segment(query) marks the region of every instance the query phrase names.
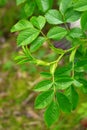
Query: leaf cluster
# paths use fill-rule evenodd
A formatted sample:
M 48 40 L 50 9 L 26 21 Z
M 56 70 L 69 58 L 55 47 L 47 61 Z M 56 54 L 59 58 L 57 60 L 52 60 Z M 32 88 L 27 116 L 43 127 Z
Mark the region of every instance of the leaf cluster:
M 15 58 L 20 63 L 32 62 L 38 65 L 47 66 L 49 67 L 49 72 L 42 72 L 41 75 L 46 78 L 45 79 L 38 83 L 34 88 L 35 91 L 40 93 L 37 97 L 35 101 L 35 108 L 38 109 L 43 109 L 45 108 L 46 110 L 44 114 L 44 118 L 47 125 L 47 126 L 51 126 L 57 120 L 59 116 L 61 111 L 68 113 L 69 113 L 76 109 L 78 103 L 79 97 L 77 90 L 78 89 L 82 90 L 83 92 L 87 93 L 87 82 L 85 76 L 86 73 L 87 75 L 87 0 L 60 0 L 58 3 L 58 8 L 54 8 L 54 2 L 56 1 L 50 0 L 17 0 L 17 5 L 23 4 L 24 5 L 23 9 L 23 13 L 27 12 L 26 13 L 27 18 L 25 16 L 12 27 L 11 32 L 19 32 L 19 34 L 17 38 L 17 45 L 22 47 L 23 49 L 23 54 Z M 46 42 L 51 50 L 55 53 L 57 53 L 58 57 L 55 61 L 48 62 L 34 58 L 32 54 L 33 53 L 39 50 L 41 46 L 43 46 L 44 42 Z M 69 49 L 64 50 L 60 48 L 56 48 L 53 46 L 53 42 L 63 40 L 61 39 L 65 39 L 70 42 L 71 46 Z M 62 67 L 59 67 L 59 63 L 62 58 L 68 55 L 68 63 Z M 68 27 L 68 24 L 73 24 L 71 23 L 76 22 L 79 20 L 80 22 L 80 27 L 73 27 L 75 28 Z M 47 33 L 42 33 L 46 26 L 47 23 L 50 27 L 50 28 Z M 34 12 L 35 10 L 37 6 L 38 17 L 37 14 Z M 30 13 L 27 13 L 29 9 Z M 30 19 L 25 19 L 28 18 Z

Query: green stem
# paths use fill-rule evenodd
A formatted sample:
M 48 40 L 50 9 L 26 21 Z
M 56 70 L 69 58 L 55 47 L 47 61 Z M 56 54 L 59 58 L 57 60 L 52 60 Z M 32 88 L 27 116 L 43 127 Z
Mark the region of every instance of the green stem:
M 53 73 L 52 78 L 53 82 L 54 92 L 54 94 L 56 90 L 55 87 L 55 80 L 54 75 Z
M 40 31 L 43 37 L 45 37 L 45 39 L 48 39 L 45 34 L 41 31 Z
M 65 20 L 65 16 L 60 12 L 62 16 L 62 20 L 63 19 L 66 30 L 69 32 L 70 30 Z
M 67 24 L 65 22 L 64 24 L 66 29 L 69 33 L 70 30 Z
M 52 64 L 49 65 L 54 65 L 53 68 L 53 70 L 51 74 L 52 74 L 52 79 L 53 83 L 54 93 L 54 95 L 56 91 L 55 84 L 55 78 L 54 74 L 57 66 L 57 63 L 60 61 L 64 54 L 61 54 L 56 61 L 50 63 Z
M 74 62 L 73 60 L 72 66 L 72 70 L 71 75 L 73 79 L 74 77 Z
M 57 60 L 54 61 L 50 63 L 50 65 L 56 63 L 58 63 L 64 55 L 66 53 L 64 53 L 60 55 Z

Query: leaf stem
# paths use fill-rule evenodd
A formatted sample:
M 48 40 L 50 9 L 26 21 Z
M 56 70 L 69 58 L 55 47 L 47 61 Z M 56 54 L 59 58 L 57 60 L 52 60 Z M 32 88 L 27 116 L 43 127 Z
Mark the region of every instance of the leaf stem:
M 74 78 L 74 62 L 73 60 L 72 65 L 71 77 Z

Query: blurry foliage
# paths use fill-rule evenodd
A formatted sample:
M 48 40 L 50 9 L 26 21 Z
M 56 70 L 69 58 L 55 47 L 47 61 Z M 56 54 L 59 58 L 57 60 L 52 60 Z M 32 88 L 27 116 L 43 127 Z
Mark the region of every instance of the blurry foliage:
M 8 37 L 8 36 L 10 32 L 10 30 L 12 26 L 17 20 L 19 16 L 19 14 L 17 13 L 19 9 L 16 7 L 15 2 L 14 0 L 13 1 L 11 0 L 0 0 L 0 36 L 4 36 L 3 35 L 6 37 Z
M 0 7 L 1 7 L 5 6 L 8 0 L 0 0 Z
M 87 117 L 87 101 L 86 103 L 82 103 L 80 107 L 79 108 L 77 113 L 82 117 L 80 118 L 84 118 Z

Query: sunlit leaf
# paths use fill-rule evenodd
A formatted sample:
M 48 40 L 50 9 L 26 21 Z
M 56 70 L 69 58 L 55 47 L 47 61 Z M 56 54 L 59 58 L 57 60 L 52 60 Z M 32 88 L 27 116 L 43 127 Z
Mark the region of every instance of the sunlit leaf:
M 46 18 L 48 23 L 51 24 L 62 24 L 63 23 L 62 16 L 58 10 L 52 9 L 53 10 L 49 10 L 46 14 L 45 16 Z
M 41 16 L 37 17 L 33 16 L 30 20 L 33 25 L 37 28 L 41 30 L 45 25 L 46 21 L 45 17 Z
M 34 27 L 33 26 L 28 20 L 24 19 L 23 19 L 19 21 L 12 27 L 11 32 L 14 32 L 24 30 L 30 28 Z
M 24 45 L 30 44 L 32 42 L 36 39 L 40 32 L 38 32 L 40 31 L 34 28 L 30 28 L 28 29 L 27 29 L 23 31 L 19 34 L 17 38 L 17 42 L 19 46 Z

